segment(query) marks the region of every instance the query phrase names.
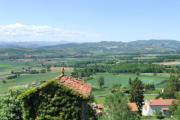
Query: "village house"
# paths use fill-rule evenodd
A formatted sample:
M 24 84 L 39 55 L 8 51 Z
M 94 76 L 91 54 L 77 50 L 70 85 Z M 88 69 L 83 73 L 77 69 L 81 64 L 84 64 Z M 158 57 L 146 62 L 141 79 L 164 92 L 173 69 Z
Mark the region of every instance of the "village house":
M 64 67 L 62 70 L 62 74 L 59 76 L 53 81 L 49 81 L 49 83 L 48 82 L 48 81 L 37 88 L 37 91 L 33 90 L 35 89 L 31 90 L 34 92 L 26 92 L 22 94 L 22 98 L 20 99 L 26 99 L 26 96 L 31 96 L 27 98 L 32 102 L 26 103 L 27 106 L 31 106 L 31 104 L 34 104 L 39 103 L 39 105 L 44 104 L 48 104 L 52 102 L 50 101 L 54 101 L 54 99 L 58 97 L 59 93 L 60 94 L 64 96 L 59 96 L 60 102 L 56 105 L 60 104 L 61 101 L 63 101 L 61 107 L 57 106 L 54 104 L 52 104 L 54 109 L 55 108 L 57 107 L 59 110 L 60 111 L 55 111 L 62 114 L 63 111 L 69 112 L 69 113 L 73 111 L 73 110 L 69 108 L 73 108 L 71 107 L 67 108 L 66 106 L 69 106 L 69 102 L 68 101 L 66 102 L 64 98 L 74 97 L 76 98 L 72 98 L 75 99 L 79 100 L 78 103 L 73 103 L 71 104 L 80 105 L 81 107 L 81 113 L 73 113 L 76 114 L 80 117 L 77 119 L 81 120 L 85 120 L 86 119 L 87 107 L 87 102 L 89 99 L 90 94 L 91 96 L 92 87 L 87 83 L 79 79 L 74 78 L 70 76 L 64 75 Z M 51 92 L 49 90 L 49 95 L 47 96 L 51 96 L 51 99 L 42 94 L 39 94 L 44 91 L 42 90 L 48 89 L 53 91 L 53 88 L 46 88 L 49 86 L 48 83 L 55 85 L 54 87 L 58 88 L 61 93 L 55 92 L 57 91 Z M 34 108 L 26 110 L 29 114 L 33 109 L 35 113 L 36 112 L 37 112 L 39 108 L 38 107 L 35 111 Z M 35 119 L 39 117 L 37 113 L 36 115 L 38 116 L 33 116 L 32 120 L 33 119 Z M 46 111 L 50 109 L 40 108 L 44 111 Z M 42 103 L 43 100 L 48 101 L 48 103 Z M 30 98 L 34 96 L 36 96 L 37 99 L 36 99 Z M 25 110 L 27 107 L 24 107 Z M 48 116 L 53 117 L 55 116 L 50 116 L 50 115 Z M 26 115 L 25 113 L 22 114 Z M 33 101 L 30 100 L 33 99 Z M 40 99 L 37 98 L 42 98 Z M 61 109 L 62 107 L 62 111 Z M 61 84 L 58 84 L 59 83 Z M 63 86 L 60 86 L 61 85 Z M 77 93 L 79 94 L 76 94 Z M 30 116 L 31 118 L 31 115 Z
M 138 112 L 138 108 L 135 102 L 131 103 L 128 103 L 128 105 L 131 109 L 132 112 Z
M 153 116 L 156 110 L 161 110 L 164 115 L 165 115 L 169 114 L 168 107 L 174 102 L 172 101 L 177 101 L 174 99 L 165 99 L 161 98 L 159 99 L 151 100 L 147 100 L 145 101 L 145 105 L 143 106 L 142 113 L 143 116 Z
M 95 111 L 96 115 L 102 114 L 102 110 L 104 109 L 104 105 L 103 104 L 99 104 L 93 103 L 91 104 L 91 108 Z

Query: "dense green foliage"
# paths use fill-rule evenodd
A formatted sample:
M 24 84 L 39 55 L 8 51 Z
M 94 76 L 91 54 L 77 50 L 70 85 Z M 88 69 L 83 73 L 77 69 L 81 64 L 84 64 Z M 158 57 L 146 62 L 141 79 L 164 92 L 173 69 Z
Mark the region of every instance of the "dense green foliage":
M 151 90 L 151 91 L 155 90 L 155 85 L 153 84 L 145 84 L 145 90 Z
M 175 120 L 179 120 L 180 118 L 180 105 L 178 105 L 177 108 L 174 113 L 173 119 Z
M 104 77 L 102 76 L 100 76 L 98 80 L 98 85 L 101 89 L 104 84 Z
M 110 89 L 111 93 L 119 92 L 121 89 L 122 85 L 120 84 L 113 84 L 111 88 L 110 86 Z
M 89 77 L 89 76 L 94 74 L 98 72 L 106 72 L 107 70 L 107 69 L 106 65 L 99 65 L 95 64 L 95 65 L 88 66 L 84 68 L 80 69 L 74 69 L 74 72 L 72 72 L 72 76 L 75 77 Z
M 19 96 L 19 99 L 23 100 L 23 119 L 26 120 L 57 120 L 61 119 L 66 120 L 78 120 L 80 117 L 82 110 L 82 102 L 87 100 L 88 98 L 88 96 L 83 95 L 63 85 L 56 79 L 52 80 L 51 80 L 43 84 L 42 86 L 31 89 L 24 93 Z
M 173 103 L 168 107 L 169 109 L 169 111 L 171 115 L 175 115 L 174 114 L 180 104 L 180 101 L 173 101 Z
M 17 90 L 13 91 L 11 89 L 7 95 L 0 98 L 0 119 L 3 120 L 22 120 L 22 104 L 21 100 L 17 99 L 18 95 L 22 92 Z
M 168 81 L 168 85 L 167 85 L 163 94 L 159 96 L 162 96 L 164 98 L 176 98 L 176 94 L 179 90 L 180 92 L 180 83 L 179 76 L 171 75 Z
M 139 118 L 136 113 L 131 112 L 131 108 L 128 106 L 127 102 L 127 98 L 123 93 L 119 92 L 114 92 L 116 93 L 111 94 L 107 96 L 106 95 L 105 101 L 106 105 L 106 109 L 104 110 L 103 117 L 102 119 L 105 120 L 139 120 Z
M 142 108 L 144 100 L 144 85 L 141 80 L 140 80 L 137 78 L 135 78 L 132 82 L 132 84 L 130 86 L 130 100 L 131 102 L 135 102 L 136 103 L 139 110 L 139 113 L 141 113 Z
M 138 72 L 143 73 L 151 73 L 153 72 L 162 73 L 164 69 L 164 67 L 159 65 L 151 64 L 135 63 L 118 63 L 120 64 L 112 65 L 108 70 L 109 72 L 114 73 L 134 73 Z
M 73 73 L 71 74 L 75 77 L 88 77 L 93 74 L 100 72 L 118 73 L 137 73 L 139 75 L 141 73 L 161 73 L 166 69 L 163 66 L 154 64 L 150 64 L 136 63 L 118 63 L 120 64 L 108 65 L 96 65 L 98 64 L 88 66 L 82 69 L 75 69 Z
M 159 109 L 155 111 L 154 115 L 155 115 L 157 119 L 163 119 L 164 117 L 161 110 Z

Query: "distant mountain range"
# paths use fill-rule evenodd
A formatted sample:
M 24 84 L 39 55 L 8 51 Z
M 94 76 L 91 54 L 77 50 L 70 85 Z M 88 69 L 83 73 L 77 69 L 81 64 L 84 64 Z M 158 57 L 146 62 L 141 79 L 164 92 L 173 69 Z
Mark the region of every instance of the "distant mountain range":
M 76 50 L 77 52 L 80 51 L 86 53 L 116 53 L 114 54 L 123 53 L 137 53 L 135 52 L 142 53 L 156 53 L 173 52 L 180 52 L 180 41 L 172 40 L 136 40 L 138 41 L 126 42 L 117 42 L 109 41 L 111 42 L 105 41 L 94 43 L 80 43 L 82 44 L 72 43 L 59 45 L 51 46 L 48 47 L 49 50 L 60 50 L 71 51 L 71 50 L 75 52 Z
M 71 42 L 65 41 L 61 40 L 63 41 L 55 42 L 42 41 L 38 41 L 26 42 L 7 42 L 3 41 L 2 43 L 0 40 L 0 48 L 5 47 L 3 48 L 12 47 L 33 47 L 37 48 L 35 47 L 49 46 L 60 44 L 66 44 Z
M 172 40 L 136 40 L 138 41 L 126 42 L 119 42 L 107 41 L 88 43 L 70 43 L 66 42 L 62 43 L 39 42 L 33 43 L 25 43 L 7 44 L 1 45 L 4 43 L 0 43 L 1 48 L 0 49 L 0 54 L 3 54 L 8 53 L 9 56 L 13 55 L 14 56 L 23 56 L 25 53 L 26 55 L 30 54 L 34 56 L 45 57 L 64 57 L 69 56 L 73 57 L 88 56 L 112 55 L 114 54 L 129 53 L 180 53 L 180 41 Z

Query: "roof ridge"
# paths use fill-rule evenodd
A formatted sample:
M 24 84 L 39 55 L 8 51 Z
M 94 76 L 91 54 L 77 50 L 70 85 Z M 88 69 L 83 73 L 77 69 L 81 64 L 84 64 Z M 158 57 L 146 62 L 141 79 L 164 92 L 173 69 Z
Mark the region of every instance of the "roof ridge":
M 83 81 L 72 77 L 70 76 L 64 76 L 66 75 L 59 77 L 61 83 L 63 83 L 63 85 L 67 86 L 77 91 L 82 94 L 89 95 L 91 94 L 92 89 L 91 85 L 86 82 Z

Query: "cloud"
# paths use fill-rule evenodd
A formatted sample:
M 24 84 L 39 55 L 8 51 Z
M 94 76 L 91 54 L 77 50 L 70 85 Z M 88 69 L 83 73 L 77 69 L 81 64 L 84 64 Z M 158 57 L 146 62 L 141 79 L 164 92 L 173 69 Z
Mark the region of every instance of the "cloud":
M 61 29 L 62 28 L 57 28 L 49 26 L 45 26 L 27 25 L 16 23 L 17 24 L 7 25 L 0 25 L 0 41 L 6 41 L 10 42 L 15 41 L 52 41 L 62 41 L 60 40 L 79 42 L 83 42 L 91 40 L 97 40 L 101 35 L 95 33 L 91 33 L 78 31 Z

